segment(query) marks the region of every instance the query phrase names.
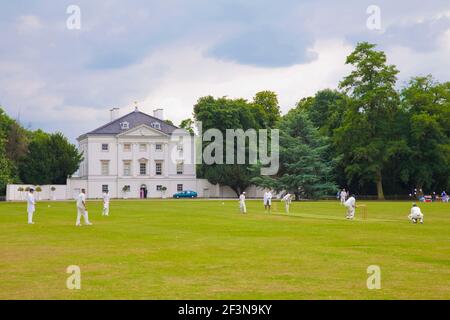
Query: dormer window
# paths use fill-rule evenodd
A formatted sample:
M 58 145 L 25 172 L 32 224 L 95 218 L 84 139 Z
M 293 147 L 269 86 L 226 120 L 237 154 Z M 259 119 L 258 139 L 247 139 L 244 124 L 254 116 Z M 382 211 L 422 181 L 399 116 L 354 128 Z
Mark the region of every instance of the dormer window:
M 160 130 L 161 128 L 161 126 L 159 122 L 155 122 L 151 123 L 151 126 L 152 128 Z
M 128 130 L 129 128 L 129 122 L 128 122 L 124 121 L 126 122 L 121 122 L 120 125 L 122 130 Z

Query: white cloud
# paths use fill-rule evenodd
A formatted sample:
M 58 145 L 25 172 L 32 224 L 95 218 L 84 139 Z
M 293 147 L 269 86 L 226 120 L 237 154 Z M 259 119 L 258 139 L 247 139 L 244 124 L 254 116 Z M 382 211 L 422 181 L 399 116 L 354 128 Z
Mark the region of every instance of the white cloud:
M 18 17 L 17 26 L 17 32 L 20 34 L 29 34 L 37 31 L 43 28 L 43 24 L 38 16 L 32 15 L 22 15 Z
M 191 116 L 193 106 L 198 98 L 205 95 L 226 96 L 233 98 L 240 97 L 251 99 L 259 90 L 274 90 L 278 95 L 283 111 L 287 111 L 301 98 L 313 94 L 318 90 L 329 87 L 334 88 L 348 68 L 344 65 L 346 55 L 350 52 L 352 48 L 338 40 L 323 40 L 315 43 L 313 50 L 318 53 L 318 59 L 311 63 L 280 68 L 267 68 L 241 65 L 231 62 L 214 59 L 203 54 L 207 48 L 198 49 L 197 47 L 173 47 L 158 51 L 158 54 L 148 59 L 145 63 L 170 65 L 170 70 L 158 81 L 158 85 L 150 90 L 146 99 L 141 103 L 142 109 L 149 112 L 156 106 L 165 108 L 166 117 L 172 119 L 177 123 L 181 120 Z

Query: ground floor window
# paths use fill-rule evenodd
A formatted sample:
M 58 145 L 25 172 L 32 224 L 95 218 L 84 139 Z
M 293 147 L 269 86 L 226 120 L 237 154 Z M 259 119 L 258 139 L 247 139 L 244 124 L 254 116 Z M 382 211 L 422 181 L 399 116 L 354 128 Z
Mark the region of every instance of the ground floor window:
M 157 191 L 162 191 L 161 188 L 162 190 L 162 185 L 157 185 L 156 188 Z
M 109 191 L 108 185 L 102 185 L 102 193 L 108 193 Z
M 183 191 L 183 184 L 177 184 L 177 191 L 179 192 Z

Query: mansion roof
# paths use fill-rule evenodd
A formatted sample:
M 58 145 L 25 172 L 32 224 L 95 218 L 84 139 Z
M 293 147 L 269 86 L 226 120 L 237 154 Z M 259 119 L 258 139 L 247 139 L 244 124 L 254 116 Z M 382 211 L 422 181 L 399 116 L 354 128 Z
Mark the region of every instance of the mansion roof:
M 116 135 L 121 133 L 132 129 L 141 125 L 146 125 L 156 130 L 170 135 L 174 131 L 179 128 L 175 126 L 167 123 L 160 119 L 154 117 L 142 112 L 138 111 L 133 111 L 106 124 L 94 130 L 82 135 L 77 139 L 79 139 L 87 135 Z

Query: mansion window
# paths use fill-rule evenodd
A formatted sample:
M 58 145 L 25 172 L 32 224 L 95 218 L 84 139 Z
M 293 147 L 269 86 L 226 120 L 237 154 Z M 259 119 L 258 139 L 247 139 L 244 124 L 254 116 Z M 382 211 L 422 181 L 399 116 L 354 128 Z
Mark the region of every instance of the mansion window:
M 101 175 L 109 175 L 109 160 L 102 160 L 101 163 Z
M 161 126 L 159 122 L 153 122 L 152 124 L 151 122 L 151 127 L 159 130 L 161 129 Z
M 124 161 L 123 166 L 123 175 L 126 176 L 131 176 L 131 161 Z
M 120 125 L 122 130 L 128 130 L 129 128 L 129 123 L 125 121 L 126 122 L 121 122 Z
M 177 174 L 183 174 L 184 164 L 183 162 L 177 162 L 176 168 Z
M 183 184 L 177 184 L 177 192 L 179 192 L 183 191 Z
M 109 144 L 105 143 L 102 143 L 101 148 L 101 150 L 106 152 L 109 151 Z
M 140 144 L 139 147 L 140 152 L 146 152 L 147 150 L 147 145 L 145 144 Z
M 139 166 L 140 170 L 140 175 L 146 175 L 147 173 L 147 166 L 146 162 L 140 162 Z
M 156 188 L 157 191 L 162 191 L 162 185 L 157 185 Z
M 155 150 L 158 151 L 162 151 L 162 144 L 156 144 L 155 146 Z
M 131 150 L 131 144 L 129 143 L 125 143 L 123 146 L 123 151 L 126 152 L 130 152 Z
M 155 174 L 158 175 L 162 175 L 162 162 L 156 162 L 155 165 Z
M 108 185 L 102 185 L 102 193 L 106 193 L 110 190 L 108 190 Z

